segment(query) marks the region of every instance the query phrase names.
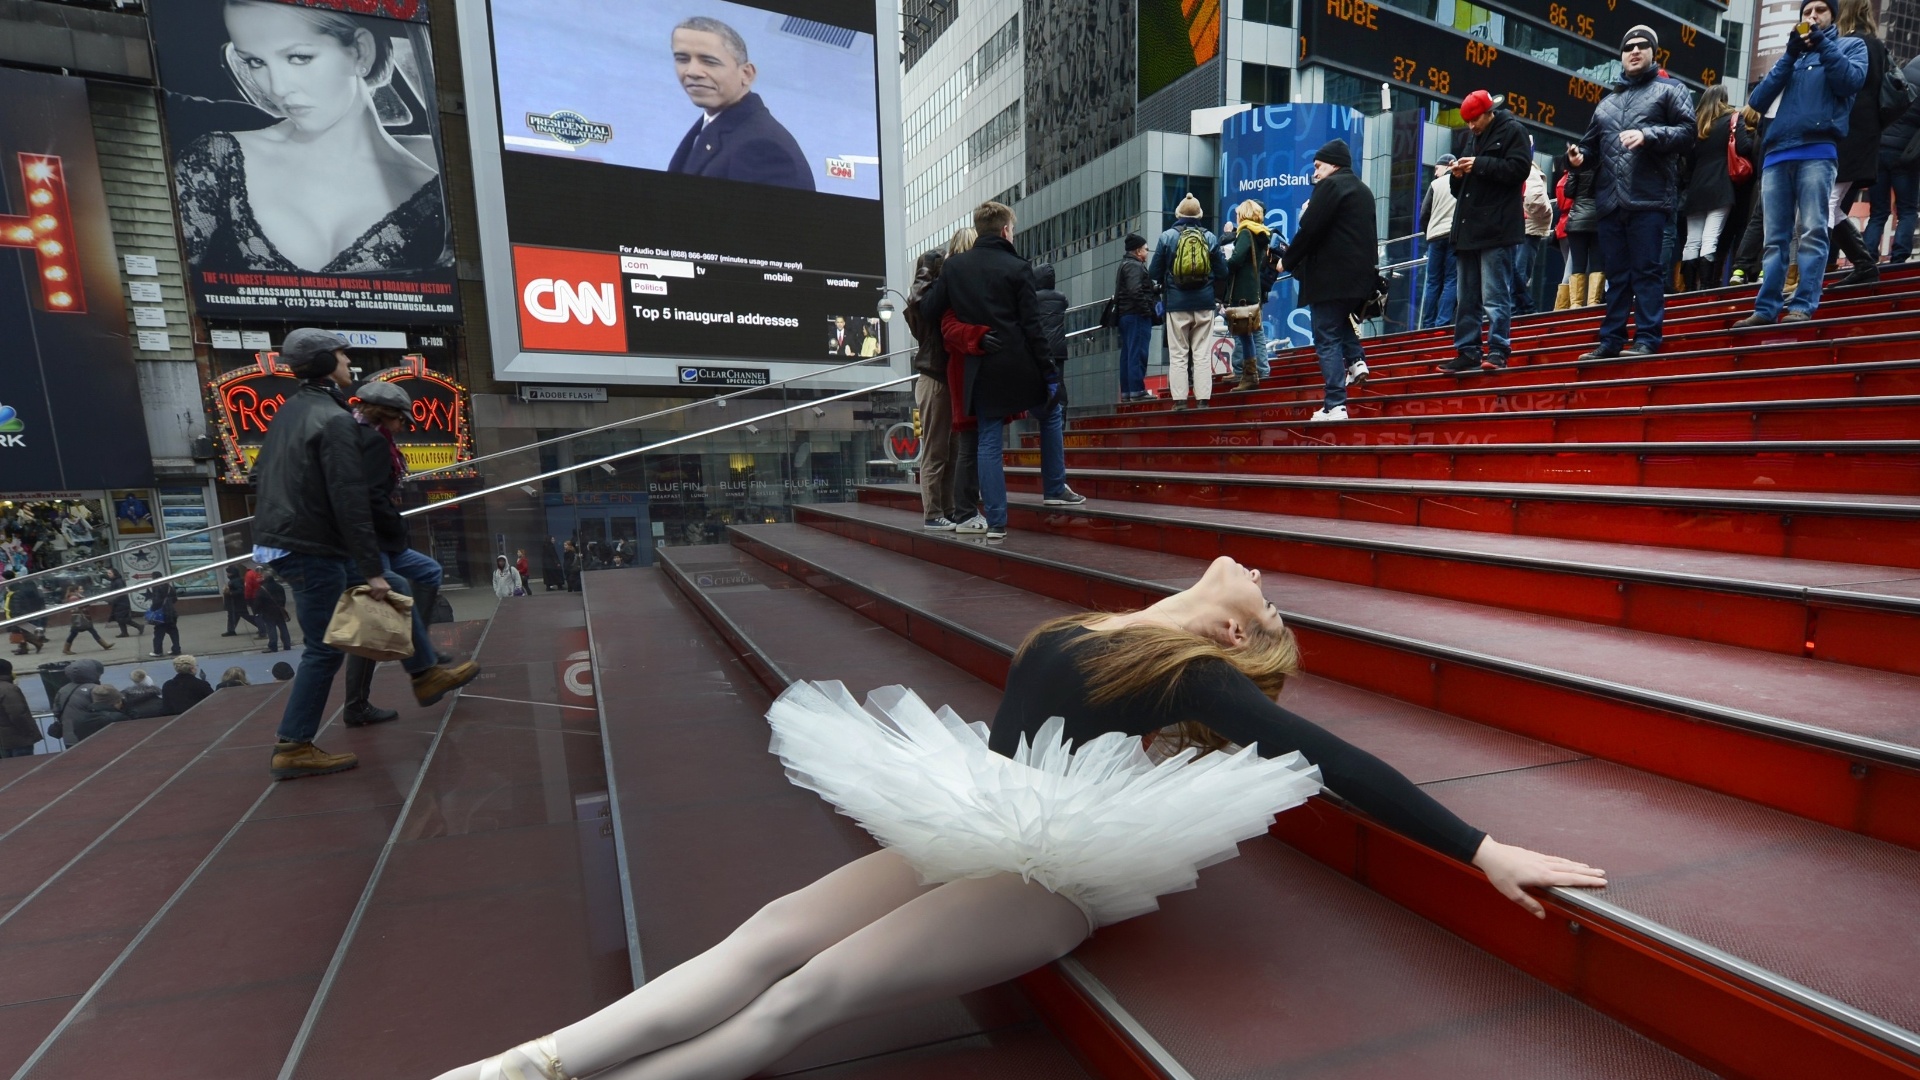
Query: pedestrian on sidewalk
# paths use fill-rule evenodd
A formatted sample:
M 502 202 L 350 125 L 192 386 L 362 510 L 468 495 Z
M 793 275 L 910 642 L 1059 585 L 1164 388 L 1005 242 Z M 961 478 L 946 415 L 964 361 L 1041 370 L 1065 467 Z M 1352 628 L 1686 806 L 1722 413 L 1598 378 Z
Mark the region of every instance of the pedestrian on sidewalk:
M 1596 108 L 1582 141 L 1568 148 L 1568 159 L 1575 169 L 1594 168 L 1600 253 L 1607 282 L 1606 304 L 1596 348 L 1580 357 L 1586 361 L 1657 353 L 1661 347 L 1668 262 L 1663 259 L 1665 235 L 1677 205 L 1678 167 L 1689 157 L 1697 132 L 1692 100 L 1683 85 L 1662 73 L 1654 58 L 1659 47 L 1656 33 L 1645 25 L 1635 25 L 1621 39 L 1622 76 Z M 1632 343 L 1628 343 L 1628 322 L 1633 324 Z
M 12 662 L 0 657 L 0 758 L 32 755 L 42 736 L 22 690 L 14 683 Z
M 1241 358 L 1241 366 L 1236 391 L 1251 391 L 1260 387 L 1261 362 L 1266 356 L 1267 340 L 1264 330 L 1264 308 L 1267 292 L 1263 278 L 1274 237 L 1264 224 L 1265 209 L 1258 201 L 1249 199 L 1234 208 L 1237 226 L 1232 249 L 1227 259 L 1228 277 L 1226 304 L 1230 331 L 1234 333 Z
M 1120 379 L 1121 403 L 1148 400 L 1153 396 L 1146 389 L 1144 383 L 1149 345 L 1151 340 L 1157 289 L 1147 272 L 1148 242 L 1138 233 L 1129 233 L 1124 242 L 1125 254 L 1117 269 L 1112 302 L 1121 338 Z
M 479 675 L 479 666 L 471 661 L 449 667 L 440 663 L 427 628 L 443 582 L 443 569 L 433 557 L 410 548 L 410 532 L 400 512 L 400 487 L 407 470 L 395 437 L 410 421 L 413 401 L 405 391 L 391 382 L 371 381 L 360 387 L 355 401 L 354 416 L 373 529 L 385 578 L 396 591 L 414 598 L 411 613 L 413 654 L 400 662 L 409 676 L 417 704 L 428 707 Z M 372 704 L 369 699 L 376 661 L 355 655 L 346 658 L 342 722 L 350 728 L 396 720 L 397 711 Z
M 1442 372 L 1457 374 L 1506 368 L 1511 351 L 1511 266 L 1514 247 L 1526 238 L 1522 202 L 1526 180 L 1532 167 L 1530 140 L 1519 120 L 1485 90 L 1475 90 L 1463 101 L 1460 112 L 1471 133 L 1465 153 L 1450 165 L 1450 182 L 1456 201 L 1452 242 L 1458 271 L 1454 344 L 1456 356 L 1438 366 Z
M 1725 227 L 1743 188 L 1752 184 L 1751 178 L 1736 184 L 1729 170 L 1729 146 L 1741 161 L 1750 159 L 1754 152 L 1753 132 L 1743 124 L 1741 114 L 1730 103 L 1725 86 L 1717 85 L 1703 89 L 1696 107 L 1696 136 L 1691 154 L 1683 206 L 1687 230 L 1682 256 L 1683 288 L 1688 291 L 1718 287 L 1720 280 L 1719 264 Z
M 1455 318 L 1457 271 L 1452 239 L 1456 202 L 1452 193 L 1451 167 L 1456 158 L 1451 154 L 1443 154 L 1434 162 L 1434 178 L 1429 182 L 1415 225 L 1423 231 L 1427 247 L 1423 271 L 1419 324 L 1420 329 L 1452 325 Z
M 975 241 L 969 250 L 947 258 L 941 275 L 921 300 L 922 317 L 939 324 L 950 310 L 959 321 L 987 328 L 983 353 L 965 357 L 961 393 L 965 411 L 978 420 L 977 468 L 988 540 L 1004 539 L 1009 524 L 1003 457 L 1005 422 L 1016 413 L 1037 409 L 1049 400 L 1048 380 L 1055 372 L 1041 320 L 1033 267 L 1013 248 L 1015 216 L 1011 208 L 991 200 L 974 210 Z M 1056 457 L 1043 438 L 1043 490 L 1049 494 L 1066 490 L 1063 453 Z
M 223 606 L 227 620 L 226 630 L 219 636 L 226 637 L 237 636 L 236 626 L 243 621 L 254 629 L 256 636 L 263 632 L 257 620 L 249 610 L 245 595 L 245 569 L 239 564 L 227 566 L 222 591 Z
M 371 499 L 360 449 L 359 432 L 344 392 L 353 379 L 345 337 L 331 331 L 304 327 L 287 335 L 279 362 L 302 382 L 280 407 L 260 453 L 254 474 L 258 495 L 255 523 L 255 559 L 289 585 L 305 642 L 298 673 L 289 692 L 269 768 L 274 780 L 321 775 L 354 768 L 358 759 L 352 754 L 328 754 L 313 743 L 334 678 L 345 655 L 324 640 L 338 598 L 351 586 L 366 585 L 370 599 L 383 602 L 391 590 L 372 524 Z
M 1214 284 L 1226 276 L 1226 266 L 1216 236 L 1201 225 L 1203 210 L 1198 199 L 1189 193 L 1177 204 L 1175 225 L 1161 234 L 1148 270 L 1148 276 L 1162 291 L 1170 365 L 1169 382 L 1175 410 L 1186 410 L 1189 388 L 1199 407 L 1206 407 L 1212 394 L 1212 334 L 1216 303 Z
M 160 581 L 149 587 L 146 592 L 147 611 L 144 619 L 152 628 L 152 643 L 151 656 L 162 657 L 162 638 L 171 638 L 171 655 L 179 656 L 182 650 L 179 633 L 177 605 L 178 593 L 172 582 Z
M 162 699 L 171 715 L 184 712 L 213 693 L 213 688 L 199 672 L 197 660 L 192 654 L 184 654 L 173 658 L 174 675 L 161 688 Z
M 1313 162 L 1313 193 L 1300 214 L 1293 239 L 1284 256 L 1284 266 L 1298 282 L 1298 302 L 1308 307 L 1314 347 L 1323 377 L 1323 405 L 1309 417 L 1312 422 L 1348 420 L 1347 387 L 1365 380 L 1367 369 L 1353 316 L 1361 303 L 1375 292 L 1378 273 L 1376 262 L 1378 244 L 1374 196 L 1353 171 L 1350 147 L 1337 138 L 1315 152 Z
M 108 619 L 119 626 L 120 632 L 118 637 L 140 637 L 144 629 L 143 623 L 133 618 L 130 596 L 122 590 L 128 589 L 128 582 L 119 569 L 110 563 L 104 588 L 112 594 Z
M 496 559 L 492 579 L 494 593 L 498 598 L 505 599 L 523 595 L 524 585 L 515 568 L 509 564 L 505 555 L 498 555 Z
M 959 523 L 948 515 L 955 505 L 954 491 L 952 405 L 947 379 L 947 359 L 938 323 L 929 321 L 920 313 L 920 302 L 940 275 L 947 255 L 937 247 L 920 255 L 904 312 L 908 327 L 916 342 L 912 367 L 917 376 L 915 383 L 915 403 L 919 424 L 920 461 L 919 474 L 923 512 L 923 528 L 938 532 L 953 531 Z
M 1804 0 L 1799 11 L 1807 32 L 1789 32 L 1784 53 L 1749 95 L 1749 106 L 1764 112 L 1777 101 L 1779 106 L 1763 135 L 1761 189 L 1765 233 L 1762 278 L 1752 315 L 1734 324 L 1736 328 L 1764 326 L 1780 321 L 1808 321 L 1819 304 L 1828 252 L 1830 220 L 1838 162 L 1838 144 L 1847 132 L 1855 95 L 1862 92 L 1867 72 L 1867 45 L 1859 38 L 1841 36 L 1833 24 L 1833 11 L 1826 0 Z M 1788 250 L 1796 244 L 1797 287 L 1783 305 Z
M 73 651 L 73 643 L 81 633 L 90 634 L 102 651 L 113 649 L 113 644 L 104 640 L 99 633 L 87 609 L 83 607 L 73 610 L 70 617 L 69 632 L 62 653 L 70 656 Z M 63 603 L 77 603 L 85 599 L 84 595 L 80 587 L 76 586 L 68 589 Z

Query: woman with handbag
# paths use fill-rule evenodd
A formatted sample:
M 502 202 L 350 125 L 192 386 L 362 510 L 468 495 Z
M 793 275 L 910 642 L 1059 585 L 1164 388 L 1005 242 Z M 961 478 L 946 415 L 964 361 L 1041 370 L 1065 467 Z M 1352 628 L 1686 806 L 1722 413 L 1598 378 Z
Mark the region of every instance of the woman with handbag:
M 493 587 L 496 597 L 503 599 L 525 594 L 523 582 L 514 566 L 510 564 L 505 555 L 498 555 L 492 577 Z
M 1684 291 L 1715 287 L 1722 281 L 1718 269 L 1720 240 L 1741 188 L 1750 185 L 1755 175 L 1751 159 L 1755 149 L 1753 135 L 1729 100 L 1725 86 L 1716 84 L 1703 90 L 1696 106 L 1696 137 L 1691 156 L 1691 166 L 1683 207 L 1687 224 L 1686 239 L 1682 254 L 1682 278 Z
M 144 632 L 144 624 L 134 619 L 130 597 L 122 590 L 127 588 L 127 580 L 118 568 L 109 566 L 104 590 L 114 594 L 110 602 L 108 621 L 118 625 L 120 629 L 119 637 L 140 637 Z
M 1250 391 L 1259 387 L 1259 361 L 1267 349 L 1261 313 L 1265 297 L 1261 285 L 1262 269 L 1272 242 L 1271 232 L 1264 225 L 1264 208 L 1257 200 L 1245 200 L 1235 208 L 1237 226 L 1231 252 L 1227 258 L 1228 276 L 1226 285 L 1225 312 L 1229 331 L 1235 338 L 1243 362 L 1235 391 Z
M 90 634 L 103 651 L 113 649 L 113 644 L 104 640 L 95 627 L 91 617 L 85 608 L 73 610 L 70 620 L 70 630 L 63 649 L 63 654 L 72 655 L 74 642 L 81 633 Z M 63 603 L 75 603 L 84 599 L 82 591 L 79 587 L 71 587 L 66 594 Z

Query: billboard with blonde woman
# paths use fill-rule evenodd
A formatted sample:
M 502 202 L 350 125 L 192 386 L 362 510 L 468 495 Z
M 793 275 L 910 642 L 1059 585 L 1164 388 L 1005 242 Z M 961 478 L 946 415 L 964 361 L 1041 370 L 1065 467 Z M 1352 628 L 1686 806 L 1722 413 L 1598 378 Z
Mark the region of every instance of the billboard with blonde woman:
M 149 15 L 166 98 L 166 117 L 191 284 L 203 314 L 275 320 L 451 324 L 460 317 L 424 2 L 385 0 L 358 5 L 383 15 L 351 14 L 329 5 L 263 0 L 152 0 Z

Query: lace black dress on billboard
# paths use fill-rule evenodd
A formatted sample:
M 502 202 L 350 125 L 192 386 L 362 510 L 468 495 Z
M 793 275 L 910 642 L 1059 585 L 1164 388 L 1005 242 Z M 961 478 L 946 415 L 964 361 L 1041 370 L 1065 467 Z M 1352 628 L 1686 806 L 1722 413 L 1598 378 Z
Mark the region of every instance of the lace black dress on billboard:
M 189 265 L 207 270 L 295 273 L 310 272 L 286 259 L 263 232 L 253 212 L 248 190 L 244 152 L 238 140 L 228 132 L 213 132 L 196 139 L 178 159 L 175 170 Z M 440 181 L 437 175 L 314 272 L 328 275 L 402 273 L 452 265 L 452 256 Z

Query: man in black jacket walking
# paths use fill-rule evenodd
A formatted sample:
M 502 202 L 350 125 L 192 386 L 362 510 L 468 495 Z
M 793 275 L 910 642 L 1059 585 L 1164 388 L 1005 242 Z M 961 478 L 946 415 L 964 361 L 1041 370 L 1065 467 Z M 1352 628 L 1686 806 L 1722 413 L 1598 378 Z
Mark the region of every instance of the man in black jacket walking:
M 479 666 L 471 661 L 450 667 L 440 665 L 427 630 L 429 620 L 443 580 L 443 568 L 430 555 L 411 549 L 408 527 L 400 513 L 398 487 L 405 474 L 404 461 L 394 439 L 411 414 L 411 398 L 394 383 L 374 381 L 363 385 L 358 392 L 355 416 L 359 429 L 361 453 L 369 490 L 371 518 L 387 580 L 397 590 L 413 597 L 412 619 L 413 655 L 401 663 L 411 679 L 419 705 L 428 706 L 479 675 Z M 376 662 L 363 657 L 349 656 L 346 661 L 345 694 L 342 721 L 351 728 L 397 719 L 398 712 L 370 704 L 369 697 Z
M 1456 200 L 1453 227 L 1457 280 L 1455 339 L 1456 357 L 1439 365 L 1440 371 L 1457 374 L 1504 369 L 1510 356 L 1511 286 L 1513 249 L 1525 240 L 1525 220 L 1522 206 L 1524 187 L 1532 166 L 1530 140 L 1520 122 L 1505 107 L 1496 107 L 1489 92 L 1477 89 L 1465 98 L 1459 111 L 1473 134 L 1463 154 L 1451 164 L 1451 186 Z M 1487 334 L 1483 350 L 1482 328 Z
M 279 363 L 304 382 L 277 411 L 254 470 L 258 499 L 254 529 L 256 562 L 271 568 L 293 591 L 296 616 L 303 632 L 304 650 L 288 698 L 269 769 L 276 780 L 318 775 L 354 768 L 358 759 L 352 754 L 328 754 L 313 744 L 333 678 L 345 655 L 323 641 L 336 603 L 349 586 L 365 584 L 374 600 L 384 600 L 389 591 L 370 514 L 371 498 L 360 451 L 359 434 L 343 390 L 352 380 L 345 337 L 330 331 L 306 328 L 291 332 L 282 346 Z
M 1121 402 L 1148 400 L 1151 396 L 1144 383 L 1148 353 L 1151 339 L 1156 288 L 1147 273 L 1148 242 L 1142 235 L 1131 233 L 1125 238 L 1125 254 L 1117 269 L 1113 302 L 1121 338 Z
M 1657 353 L 1661 345 L 1667 265 L 1662 256 L 1663 232 L 1676 206 L 1678 153 L 1691 148 L 1695 139 L 1695 115 L 1689 94 L 1681 84 L 1660 74 L 1654 59 L 1658 39 L 1649 27 L 1635 25 L 1622 39 L 1622 77 L 1596 108 L 1583 141 L 1567 149 L 1568 162 L 1574 169 L 1597 168 L 1598 243 L 1608 288 L 1598 347 L 1580 358 L 1590 360 Z M 1627 326 L 1630 314 L 1634 322 L 1634 341 L 1627 346 Z
M 1359 371 L 1365 357 L 1351 317 L 1361 302 L 1374 292 L 1378 243 L 1374 196 L 1353 172 L 1350 147 L 1338 138 L 1321 147 L 1313 157 L 1314 194 L 1301 213 L 1293 241 L 1283 257 L 1283 265 L 1298 281 L 1299 302 L 1308 306 L 1314 346 L 1324 378 L 1324 404 L 1309 420 L 1334 421 L 1349 419 L 1346 406 L 1349 369 Z
M 962 322 L 988 327 L 983 353 L 966 359 L 964 385 L 948 391 L 962 394 L 963 409 L 979 421 L 977 464 L 988 540 L 1003 539 L 1007 532 L 1008 508 L 1002 457 L 1005 421 L 1014 414 L 1040 407 L 1050 398 L 1049 381 L 1058 377 L 1042 323 L 1033 268 L 1013 247 L 1014 213 L 1009 207 L 991 200 L 977 208 L 973 216 L 977 239 L 973 248 L 948 258 L 938 279 L 921 300 L 921 316 L 936 325 L 950 309 Z M 1043 490 L 1049 505 L 1065 505 L 1085 501 L 1066 487 L 1063 451 L 1056 440 L 1042 439 Z

